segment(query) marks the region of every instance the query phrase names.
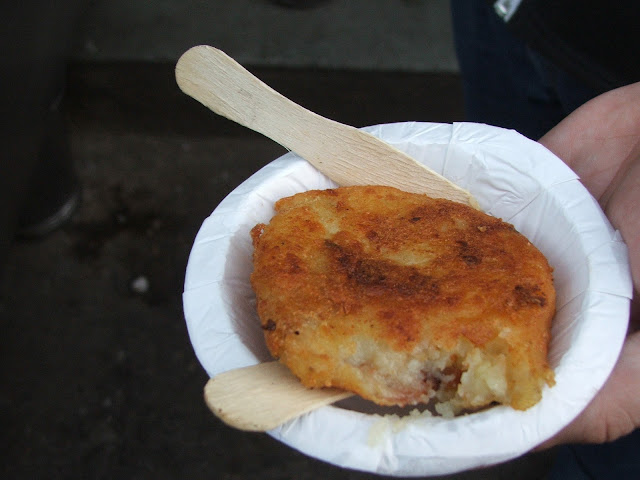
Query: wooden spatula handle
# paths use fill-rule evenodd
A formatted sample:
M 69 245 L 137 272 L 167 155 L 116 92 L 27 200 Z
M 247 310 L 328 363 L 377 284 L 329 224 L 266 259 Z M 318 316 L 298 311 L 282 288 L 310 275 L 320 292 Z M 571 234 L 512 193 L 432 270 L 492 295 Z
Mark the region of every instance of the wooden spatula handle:
M 225 53 L 210 46 L 196 46 L 184 53 L 176 65 L 176 79 L 181 89 L 216 113 L 266 136 L 290 150 L 294 151 L 339 185 L 389 185 L 407 191 L 426 194 L 477 206 L 471 194 L 397 149 L 369 134 L 347 125 L 325 118 L 306 109 L 286 98 L 258 79 Z
M 307 389 L 285 366 L 278 362 L 268 362 L 252 366 L 225 372 L 209 380 L 204 389 L 205 401 L 213 413 L 228 425 L 246 431 L 265 431 L 273 429 L 291 419 L 318 408 L 348 397 L 353 394 L 337 389 Z

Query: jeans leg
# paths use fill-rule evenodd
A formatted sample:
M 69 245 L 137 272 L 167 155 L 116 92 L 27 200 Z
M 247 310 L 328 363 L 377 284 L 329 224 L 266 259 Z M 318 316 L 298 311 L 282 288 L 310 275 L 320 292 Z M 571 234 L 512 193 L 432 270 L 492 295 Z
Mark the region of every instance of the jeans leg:
M 541 76 L 538 67 L 533 64 L 528 46 L 509 31 L 503 20 L 499 18 L 485 0 L 452 0 L 451 5 L 455 46 L 462 77 L 467 120 L 514 129 L 526 136 L 536 140 L 558 123 L 566 114 L 551 85 Z
M 564 116 L 568 115 L 584 103 L 598 95 L 599 92 L 585 84 L 552 63 L 543 56 L 529 48 L 527 52 L 533 66 L 536 70 L 538 75 L 548 90 L 555 98 L 561 109 Z
M 568 445 L 559 447 L 557 458 L 546 480 L 606 480 L 610 479 L 621 480 L 635 480 L 640 478 L 640 463 L 637 458 L 640 450 L 640 430 L 635 430 L 634 432 L 613 442 L 599 445 Z

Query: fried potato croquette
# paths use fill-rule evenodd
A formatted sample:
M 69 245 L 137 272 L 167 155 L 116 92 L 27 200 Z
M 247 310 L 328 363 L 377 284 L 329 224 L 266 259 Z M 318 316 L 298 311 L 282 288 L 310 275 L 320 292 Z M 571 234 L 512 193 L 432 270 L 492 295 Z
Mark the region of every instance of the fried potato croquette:
M 257 298 L 257 309 L 269 350 L 310 388 L 336 387 L 348 390 L 380 405 L 412 405 L 431 402 L 439 414 L 452 415 L 500 403 L 523 411 L 540 401 L 542 388 L 555 382 L 547 360 L 550 326 L 556 308 L 552 270 L 543 254 L 509 224 L 460 203 L 414 194 L 384 186 L 357 186 L 304 192 L 278 201 L 271 222 L 253 227 L 254 265 L 251 282 Z

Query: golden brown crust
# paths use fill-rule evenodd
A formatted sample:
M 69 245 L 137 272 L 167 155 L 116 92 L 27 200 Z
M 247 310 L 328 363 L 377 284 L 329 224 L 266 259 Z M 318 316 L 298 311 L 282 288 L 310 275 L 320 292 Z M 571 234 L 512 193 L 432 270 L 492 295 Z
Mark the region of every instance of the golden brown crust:
M 310 387 L 335 386 L 348 389 L 380 404 L 411 404 L 429 401 L 435 395 L 440 402 L 451 402 L 454 411 L 480 407 L 496 401 L 527 409 L 540 398 L 541 386 L 554 380 L 546 359 L 555 299 L 551 269 L 543 255 L 511 225 L 462 204 L 400 191 L 392 187 L 348 187 L 303 193 L 277 201 L 276 214 L 267 225 L 259 224 L 251 231 L 254 244 L 254 270 L 251 279 L 257 298 L 257 307 L 269 349 Z M 487 373 L 486 387 L 479 387 L 466 371 Z

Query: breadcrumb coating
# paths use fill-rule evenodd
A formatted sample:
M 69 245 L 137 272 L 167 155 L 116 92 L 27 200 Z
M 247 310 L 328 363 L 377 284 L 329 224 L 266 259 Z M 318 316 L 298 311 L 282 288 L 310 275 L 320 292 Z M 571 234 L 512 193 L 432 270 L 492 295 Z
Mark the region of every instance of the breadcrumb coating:
M 357 186 L 304 192 L 277 201 L 276 214 L 268 224 L 257 224 L 251 232 L 254 246 L 254 270 L 251 277 L 265 339 L 271 354 L 285 364 L 308 388 L 335 387 L 346 389 L 381 405 L 411 405 L 430 402 L 444 415 L 476 410 L 498 402 L 523 411 L 539 401 L 543 387 L 555 383 L 547 361 L 550 326 L 556 308 L 552 270 L 543 254 L 509 224 L 463 204 L 381 186 Z

